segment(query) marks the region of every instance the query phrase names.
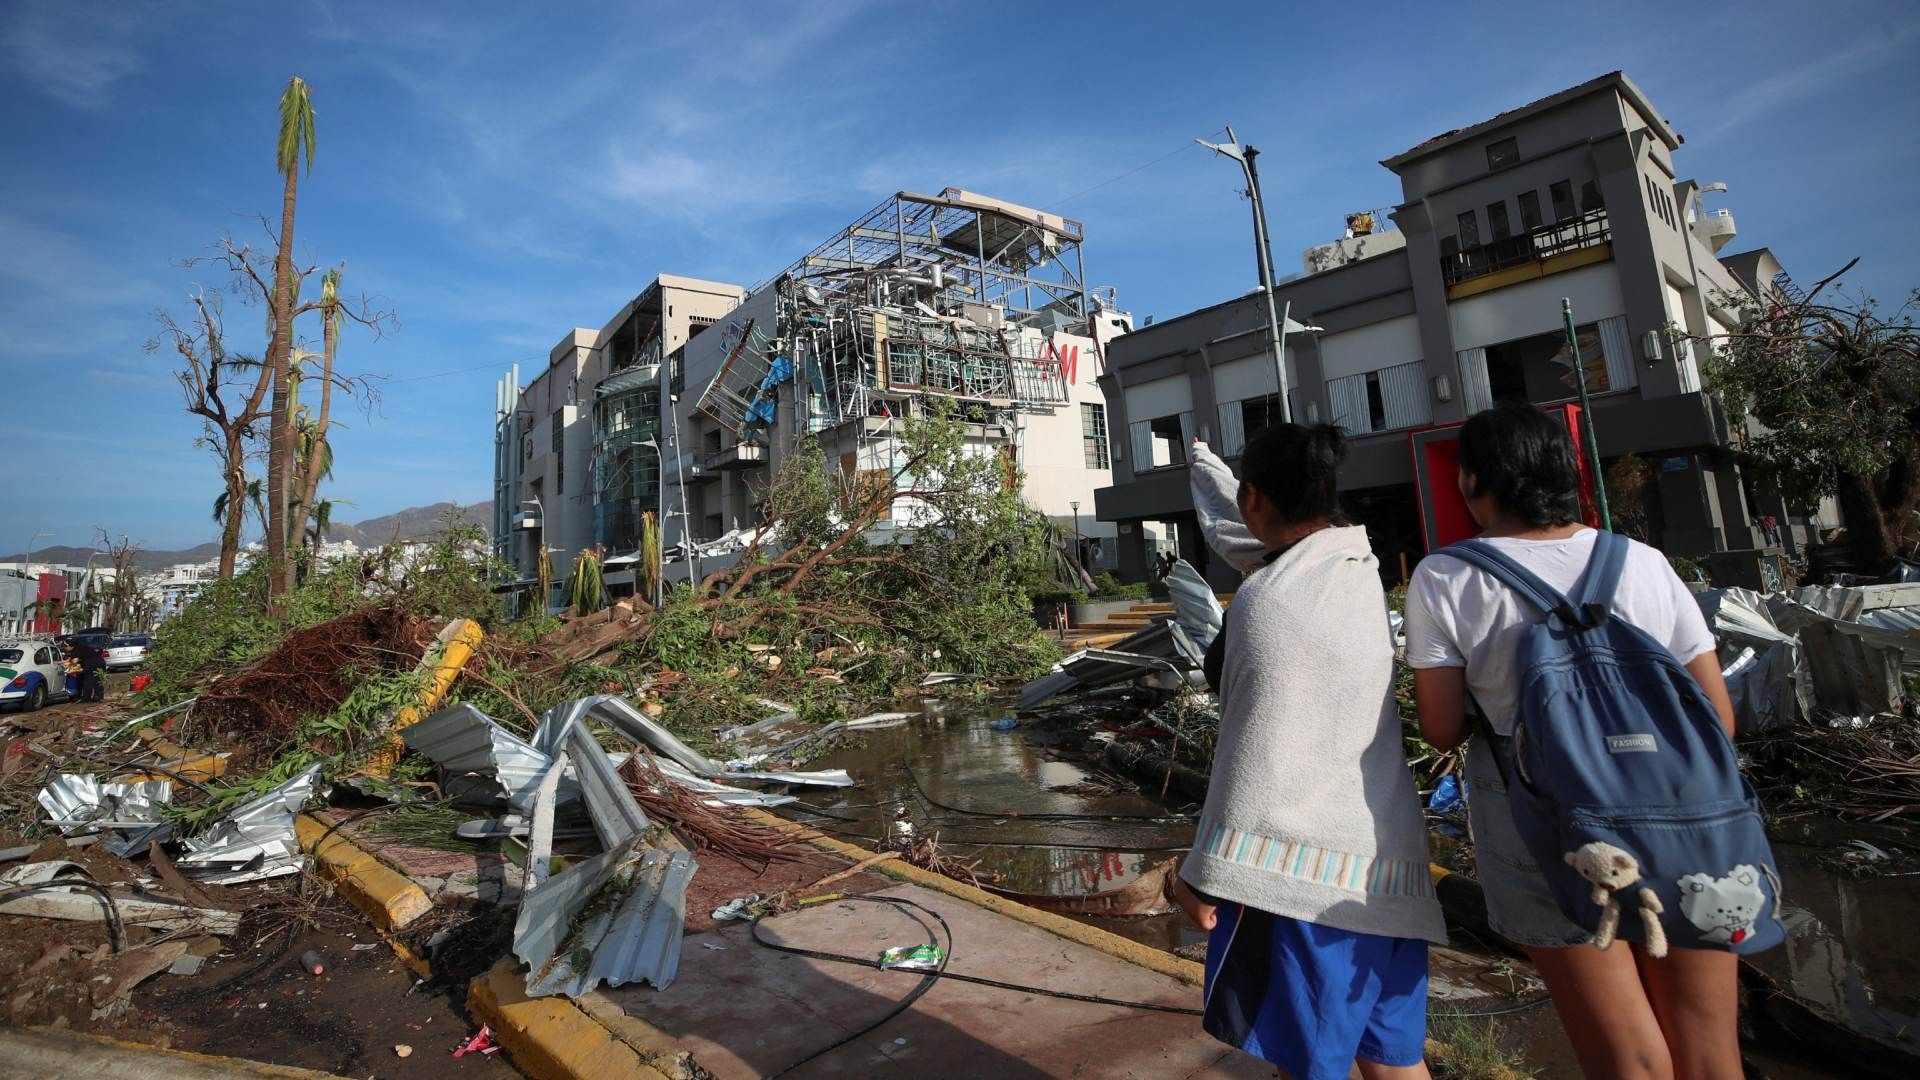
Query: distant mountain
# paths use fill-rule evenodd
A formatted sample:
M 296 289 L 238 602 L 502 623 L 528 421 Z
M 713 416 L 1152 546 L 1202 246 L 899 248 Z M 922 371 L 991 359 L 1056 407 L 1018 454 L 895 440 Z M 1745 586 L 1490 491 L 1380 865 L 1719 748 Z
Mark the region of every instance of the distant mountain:
M 462 507 L 449 501 L 411 508 L 352 524 L 335 524 L 330 528 L 327 539 L 331 542 L 351 541 L 363 549 L 374 548 L 393 541 L 421 539 L 438 533 L 447 511 L 457 509 L 461 521 L 486 529 L 491 526 L 492 504 L 488 501 Z M 153 570 L 177 564 L 205 562 L 219 557 L 218 543 L 208 543 L 184 550 L 143 549 L 136 554 L 135 565 L 144 570 Z M 60 545 L 34 548 L 33 561 L 83 565 L 97 549 Z M 21 562 L 24 552 L 0 556 L 0 562 Z

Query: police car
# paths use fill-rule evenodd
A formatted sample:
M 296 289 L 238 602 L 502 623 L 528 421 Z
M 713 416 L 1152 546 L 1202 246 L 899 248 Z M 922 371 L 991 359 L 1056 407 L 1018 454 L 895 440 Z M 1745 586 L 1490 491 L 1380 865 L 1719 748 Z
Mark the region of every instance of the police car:
M 23 711 L 33 711 L 50 702 L 68 700 L 65 666 L 60 649 L 50 640 L 39 638 L 0 639 L 0 707 L 16 706 Z

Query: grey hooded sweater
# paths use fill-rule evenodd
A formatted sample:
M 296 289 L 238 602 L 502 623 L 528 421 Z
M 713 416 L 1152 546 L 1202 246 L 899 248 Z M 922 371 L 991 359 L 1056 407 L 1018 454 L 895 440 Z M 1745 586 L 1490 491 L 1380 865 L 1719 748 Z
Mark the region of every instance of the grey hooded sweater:
M 1402 749 L 1400 723 L 1393 696 L 1394 661 L 1376 560 L 1361 527 L 1333 527 L 1312 534 L 1245 579 L 1227 614 L 1227 647 L 1220 693 L 1222 722 L 1204 812 L 1180 875 L 1200 892 L 1276 914 L 1342 930 L 1445 943 L 1444 920 L 1432 887 L 1424 823 L 1414 783 Z

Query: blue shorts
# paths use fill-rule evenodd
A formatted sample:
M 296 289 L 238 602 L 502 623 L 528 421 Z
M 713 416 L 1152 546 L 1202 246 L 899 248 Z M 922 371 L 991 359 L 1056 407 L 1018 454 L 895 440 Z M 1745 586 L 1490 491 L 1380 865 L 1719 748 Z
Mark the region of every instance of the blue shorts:
M 1204 1029 L 1216 1038 L 1284 1069 L 1295 1080 L 1345 1080 L 1357 1056 L 1384 1065 L 1407 1066 L 1419 1063 L 1424 1056 L 1428 973 L 1427 942 L 1333 929 L 1229 903 L 1219 906 L 1219 921 L 1210 933 L 1205 968 Z

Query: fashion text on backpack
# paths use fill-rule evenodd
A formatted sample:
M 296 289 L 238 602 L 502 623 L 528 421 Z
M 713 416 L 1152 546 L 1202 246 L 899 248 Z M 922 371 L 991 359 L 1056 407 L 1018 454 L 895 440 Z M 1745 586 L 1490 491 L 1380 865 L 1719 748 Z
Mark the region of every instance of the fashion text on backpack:
M 1616 935 L 1643 943 L 1651 955 L 1665 955 L 1667 945 L 1751 953 L 1779 944 L 1785 933 L 1778 917 L 1779 882 L 1756 796 L 1743 777 L 1715 707 L 1678 659 L 1638 627 L 1610 616 L 1612 599 L 1630 547 L 1626 538 L 1602 531 L 1572 600 L 1484 541 L 1466 540 L 1438 552 L 1472 564 L 1518 592 L 1546 616 L 1521 639 L 1516 667 L 1522 673 L 1518 709 L 1511 737 L 1486 733 L 1507 784 L 1515 825 L 1567 917 L 1595 934 L 1594 943 L 1604 950 Z M 1638 916 L 1622 919 L 1621 905 L 1632 905 Z

